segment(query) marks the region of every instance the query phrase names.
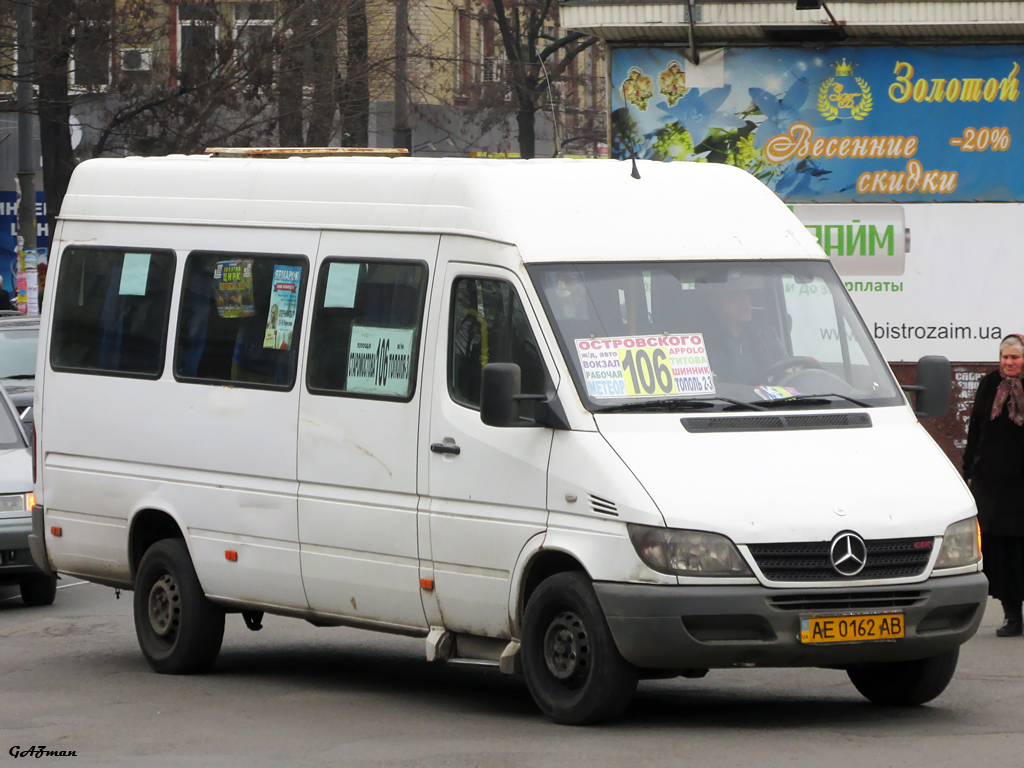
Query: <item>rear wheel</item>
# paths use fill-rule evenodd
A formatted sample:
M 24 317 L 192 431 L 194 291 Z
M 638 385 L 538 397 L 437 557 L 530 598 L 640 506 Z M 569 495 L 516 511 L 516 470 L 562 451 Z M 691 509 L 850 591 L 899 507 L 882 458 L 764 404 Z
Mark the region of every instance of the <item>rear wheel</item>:
M 57 578 L 55 574 L 42 574 L 25 580 L 20 583 L 20 591 L 22 599 L 26 606 L 47 606 L 53 604 L 56 593 L 56 584 Z
M 137 574 L 133 601 L 136 632 L 142 652 L 153 669 L 164 674 L 189 674 L 208 670 L 219 653 L 224 631 L 224 611 L 205 598 L 185 544 L 182 539 L 164 539 L 151 546 L 142 558 Z
M 915 706 L 931 701 L 944 691 L 955 673 L 959 652 L 958 648 L 938 656 L 919 660 L 858 665 L 847 670 L 851 680 L 859 692 L 873 703 L 888 706 Z
M 525 679 L 535 701 L 543 712 L 557 722 L 569 724 L 586 724 L 620 715 L 629 704 L 637 685 L 637 670 L 625 661 L 618 652 L 590 580 L 578 571 L 553 575 L 540 584 L 527 603 L 522 626 L 522 662 Z

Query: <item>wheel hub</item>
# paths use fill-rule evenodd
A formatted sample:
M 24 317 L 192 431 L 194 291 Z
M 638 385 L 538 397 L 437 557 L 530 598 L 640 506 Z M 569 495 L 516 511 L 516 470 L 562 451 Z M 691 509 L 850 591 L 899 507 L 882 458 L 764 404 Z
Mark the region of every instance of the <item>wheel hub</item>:
M 166 639 L 174 635 L 177 623 L 176 619 L 178 598 L 178 590 L 175 581 L 169 574 L 165 574 L 155 582 L 150 591 L 148 605 L 149 621 L 154 632 L 159 636 Z
M 555 616 L 549 625 L 544 637 L 544 658 L 547 668 L 555 678 L 564 681 L 586 674 L 590 665 L 590 645 L 586 627 L 577 615 L 567 610 Z

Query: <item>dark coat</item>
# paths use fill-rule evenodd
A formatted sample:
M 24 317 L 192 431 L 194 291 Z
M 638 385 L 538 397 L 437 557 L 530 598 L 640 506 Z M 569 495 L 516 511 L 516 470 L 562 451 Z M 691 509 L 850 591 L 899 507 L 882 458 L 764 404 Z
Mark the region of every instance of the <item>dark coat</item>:
M 969 422 L 967 441 L 963 457 L 963 477 L 969 481 L 978 508 L 980 525 L 983 533 L 1005 536 L 1024 536 L 1024 428 L 1013 423 L 1007 415 L 1006 409 L 995 419 L 989 418 L 1001 376 L 999 371 L 993 371 L 980 380 Z
M 789 357 L 775 329 L 754 320 L 745 327 L 738 338 L 722 330 L 712 330 L 705 334 L 705 344 L 708 351 L 710 365 L 718 381 L 753 385 L 774 383 L 763 378 L 764 373 L 774 364 Z

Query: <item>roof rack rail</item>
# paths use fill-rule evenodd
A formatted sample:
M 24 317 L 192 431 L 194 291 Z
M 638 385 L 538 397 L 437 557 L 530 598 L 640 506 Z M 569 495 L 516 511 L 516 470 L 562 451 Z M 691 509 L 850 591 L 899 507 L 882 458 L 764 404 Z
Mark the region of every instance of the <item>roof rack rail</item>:
M 409 151 L 404 148 L 360 148 L 338 147 L 251 147 L 247 148 L 213 147 L 205 149 L 204 153 L 216 157 L 228 157 L 251 158 L 267 157 L 272 158 L 297 157 L 370 156 L 396 157 L 409 155 Z

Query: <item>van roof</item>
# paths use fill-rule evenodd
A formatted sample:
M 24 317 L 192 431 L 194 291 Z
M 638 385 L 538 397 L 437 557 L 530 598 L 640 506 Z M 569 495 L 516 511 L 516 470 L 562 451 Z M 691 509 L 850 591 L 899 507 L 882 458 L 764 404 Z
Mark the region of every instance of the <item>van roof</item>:
M 638 161 L 640 179 L 632 178 L 630 163 L 601 160 L 547 159 L 521 160 L 385 157 L 311 157 L 279 159 L 194 156 L 87 160 L 75 169 L 60 214 L 61 220 L 299 228 L 463 234 L 516 245 L 525 262 L 707 259 L 826 258 L 815 240 L 775 194 L 746 172 L 723 164 Z M 64 238 L 74 239 L 73 229 L 65 225 Z

